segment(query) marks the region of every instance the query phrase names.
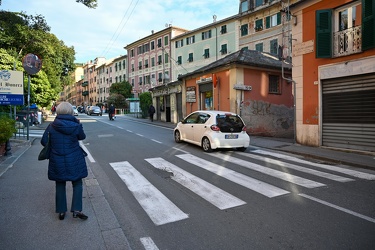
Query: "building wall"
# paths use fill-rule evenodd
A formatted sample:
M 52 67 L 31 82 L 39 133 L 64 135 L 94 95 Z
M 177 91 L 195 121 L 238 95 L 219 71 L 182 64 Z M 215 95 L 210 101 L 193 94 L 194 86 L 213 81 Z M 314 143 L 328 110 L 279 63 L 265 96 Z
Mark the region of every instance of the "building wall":
M 293 38 L 293 46 L 300 46 L 302 43 L 313 42 L 312 50 L 306 50 L 301 53 L 293 54 L 293 78 L 296 82 L 296 116 L 297 132 L 296 136 L 297 142 L 306 145 L 317 146 L 321 146 L 321 138 L 320 117 L 321 113 L 320 100 L 321 93 L 320 92 L 321 78 L 319 69 L 327 65 L 335 65 L 339 68 L 345 67 L 349 62 L 375 55 L 374 49 L 355 54 L 333 58 L 316 58 L 315 50 L 316 32 L 316 10 L 335 8 L 356 1 L 344 0 L 331 1 L 327 0 L 320 1 L 316 0 L 312 0 L 300 4 L 296 7 L 292 9 L 292 14 L 296 16 L 297 20 L 297 24 L 293 28 L 292 32 Z

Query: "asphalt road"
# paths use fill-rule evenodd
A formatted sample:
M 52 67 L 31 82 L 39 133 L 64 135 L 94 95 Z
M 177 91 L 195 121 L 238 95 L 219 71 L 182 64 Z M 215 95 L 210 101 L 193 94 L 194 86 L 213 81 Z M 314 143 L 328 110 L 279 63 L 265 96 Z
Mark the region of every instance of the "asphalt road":
M 297 157 L 274 155 L 270 152 L 249 147 L 245 153 L 227 150 L 206 154 L 199 147 L 183 143 L 177 144 L 173 141 L 172 129 L 138 122 L 120 116 L 114 121 L 109 121 L 107 116 L 99 117 L 80 116 L 87 136 L 84 146 L 90 154 L 89 163 L 133 250 L 135 249 L 374 249 L 375 243 L 375 171 L 363 171 L 342 166 L 331 166 L 306 162 Z

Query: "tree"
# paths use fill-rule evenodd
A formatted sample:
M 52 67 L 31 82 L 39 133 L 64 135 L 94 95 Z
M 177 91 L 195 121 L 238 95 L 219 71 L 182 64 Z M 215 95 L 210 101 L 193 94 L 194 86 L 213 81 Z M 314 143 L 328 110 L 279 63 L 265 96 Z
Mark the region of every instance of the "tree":
M 81 3 L 88 7 L 88 8 L 92 8 L 94 9 L 98 6 L 97 1 L 98 0 L 76 0 L 76 2 Z
M 148 116 L 148 110 L 150 106 L 152 103 L 152 97 L 150 92 L 144 92 L 139 95 L 140 103 L 140 107 L 142 111 L 142 117 L 144 118 Z
M 132 97 L 132 87 L 130 83 L 126 81 L 122 81 L 124 82 L 117 83 L 113 83 L 110 87 L 110 94 L 120 94 L 124 96 L 126 98 L 128 98 Z
M 108 106 L 111 106 L 109 105 L 114 104 L 115 107 L 118 108 L 126 109 L 127 108 L 127 104 L 126 100 L 124 96 L 120 94 L 110 94 L 110 95 L 107 99 Z

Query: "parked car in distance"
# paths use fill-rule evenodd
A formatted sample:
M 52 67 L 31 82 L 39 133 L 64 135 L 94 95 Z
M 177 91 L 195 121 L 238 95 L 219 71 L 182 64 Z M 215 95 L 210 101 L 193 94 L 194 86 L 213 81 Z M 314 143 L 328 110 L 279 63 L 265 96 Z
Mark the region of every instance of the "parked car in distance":
M 84 111 L 88 116 L 89 112 L 90 106 L 86 106 Z
M 225 148 L 233 148 L 244 152 L 250 143 L 250 138 L 246 131 L 246 127 L 241 117 L 234 113 L 225 111 L 207 110 L 199 110 L 190 114 L 177 124 L 174 130 L 174 138 L 177 143 L 183 141 L 191 143 L 202 147 L 203 151 L 210 152 L 214 149 Z
M 72 108 L 73 106 L 73 114 L 74 116 L 78 116 L 78 111 L 77 107 L 73 105 Z
M 84 108 L 82 106 L 78 106 L 77 109 L 79 113 L 84 113 Z
M 100 116 L 102 115 L 102 111 L 101 111 L 100 107 L 96 106 L 90 106 L 89 110 L 88 111 L 88 115 L 99 115 L 97 116 L 101 115 Z

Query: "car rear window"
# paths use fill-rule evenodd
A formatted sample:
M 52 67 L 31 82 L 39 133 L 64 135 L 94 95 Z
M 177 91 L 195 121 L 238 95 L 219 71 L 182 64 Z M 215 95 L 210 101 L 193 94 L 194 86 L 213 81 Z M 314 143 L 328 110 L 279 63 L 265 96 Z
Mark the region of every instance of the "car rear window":
M 241 132 L 243 127 L 244 127 L 244 123 L 243 123 L 241 118 L 237 115 L 227 114 L 223 115 L 217 115 L 216 117 L 217 125 L 220 129 L 221 132 Z

